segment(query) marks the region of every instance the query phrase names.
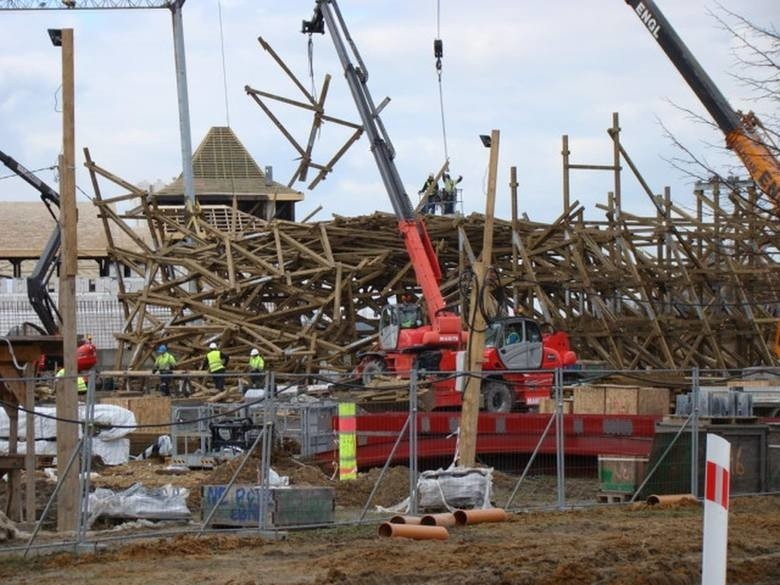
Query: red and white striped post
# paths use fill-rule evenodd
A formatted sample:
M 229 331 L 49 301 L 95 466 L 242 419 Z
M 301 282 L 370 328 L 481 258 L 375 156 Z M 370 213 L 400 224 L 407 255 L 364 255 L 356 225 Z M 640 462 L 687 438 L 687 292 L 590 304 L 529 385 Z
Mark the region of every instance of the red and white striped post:
M 702 585 L 724 585 L 726 581 L 729 493 L 730 489 L 730 443 L 721 437 L 713 434 L 706 434 L 706 459 L 703 540 L 702 571 Z

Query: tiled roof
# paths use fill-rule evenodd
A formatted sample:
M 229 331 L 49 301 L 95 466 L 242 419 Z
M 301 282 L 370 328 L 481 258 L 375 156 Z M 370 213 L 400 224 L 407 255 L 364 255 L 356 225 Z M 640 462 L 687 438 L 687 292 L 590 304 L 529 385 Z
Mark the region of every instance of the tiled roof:
M 42 252 L 54 229 L 55 223 L 46 206 L 40 201 L 34 202 L 0 202 L 0 258 L 36 258 Z M 77 240 L 79 257 L 90 258 L 106 256 L 106 238 L 102 221 L 98 216 L 98 208 L 89 202 L 78 202 Z M 123 247 L 132 247 L 132 240 L 124 234 L 114 234 Z M 137 231 L 140 237 L 148 241 L 148 231 L 145 226 L 139 226 Z
M 266 181 L 265 175 L 230 127 L 212 127 L 193 155 L 193 177 L 196 196 L 216 195 L 235 196 L 239 199 L 253 198 L 258 199 L 274 199 L 282 201 L 298 201 L 303 199 L 303 194 L 273 181 Z M 167 196 L 183 197 L 183 180 L 180 175 L 175 181 L 155 193 L 156 197 Z

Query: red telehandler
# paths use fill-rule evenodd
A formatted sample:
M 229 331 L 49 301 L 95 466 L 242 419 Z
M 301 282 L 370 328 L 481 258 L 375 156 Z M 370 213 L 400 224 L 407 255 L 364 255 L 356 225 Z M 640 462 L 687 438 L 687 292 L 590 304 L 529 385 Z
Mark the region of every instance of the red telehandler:
M 13 158 L 0 150 L 0 162 L 4 163 L 8 168 L 38 191 L 49 212 L 55 220 L 55 227 L 31 274 L 27 279 L 27 291 L 29 300 L 43 326 L 28 322 L 21 325 L 20 330 L 30 328 L 41 334 L 58 336 L 60 317 L 55 304 L 48 291 L 48 283 L 56 267 L 61 241 L 61 235 L 58 220 L 51 206 L 59 208 L 60 200 L 59 194 Z M 85 371 L 93 368 L 97 363 L 97 349 L 88 336 L 79 340 L 76 354 L 78 371 Z M 42 356 L 38 365 L 39 371 L 53 369 L 55 362 L 62 364 L 62 356 Z
M 327 25 L 378 168 L 398 221 L 398 225 L 414 270 L 417 283 L 422 293 L 426 314 L 414 303 L 388 304 L 380 314 L 378 348 L 362 354 L 356 372 L 364 383 L 383 371 L 406 379 L 412 370 L 424 371 L 433 388 L 434 399 L 430 408 L 458 407 L 461 403 L 461 394 L 456 388 L 457 355 L 467 348 L 469 334 L 461 326 L 461 316 L 446 305 L 440 289 L 441 269 L 424 222 L 415 214 L 394 162 L 395 153 L 367 86 L 368 72 L 348 31 L 342 15 L 335 0 L 317 0 L 312 20 L 303 22 L 303 34 L 324 33 Z M 542 397 L 549 397 L 552 380 L 552 369 L 573 365 L 577 359 L 564 332 L 544 333 L 535 321 L 521 317 L 497 318 L 490 323 L 484 357 L 482 391 L 486 411 L 507 412 L 513 409 L 534 409 Z M 536 372 L 526 370 L 549 370 Z

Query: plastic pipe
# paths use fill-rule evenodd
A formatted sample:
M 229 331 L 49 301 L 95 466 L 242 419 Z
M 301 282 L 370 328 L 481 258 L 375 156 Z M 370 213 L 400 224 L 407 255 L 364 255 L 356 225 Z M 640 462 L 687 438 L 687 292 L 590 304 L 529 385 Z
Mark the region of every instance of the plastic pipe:
M 668 495 L 650 495 L 647 500 L 647 505 L 660 505 L 662 506 L 680 503 L 698 503 L 698 499 L 692 494 L 672 494 Z
M 426 515 L 421 518 L 421 524 L 428 526 L 442 526 L 446 527 L 455 526 L 457 522 L 453 513 L 439 513 L 437 514 L 432 514 Z
M 412 516 L 396 515 L 391 518 L 389 522 L 395 524 L 419 525 L 422 523 L 420 517 L 416 516 Z
M 404 524 L 396 524 L 388 522 L 384 522 L 379 526 L 378 531 L 379 536 L 384 537 L 397 537 L 408 538 L 418 540 L 448 540 L 448 532 L 446 528 L 441 526 L 428 526 Z
M 499 522 L 506 521 L 508 517 L 506 511 L 500 508 L 490 508 L 488 509 L 456 510 L 454 514 L 457 524 L 462 525 L 489 522 Z

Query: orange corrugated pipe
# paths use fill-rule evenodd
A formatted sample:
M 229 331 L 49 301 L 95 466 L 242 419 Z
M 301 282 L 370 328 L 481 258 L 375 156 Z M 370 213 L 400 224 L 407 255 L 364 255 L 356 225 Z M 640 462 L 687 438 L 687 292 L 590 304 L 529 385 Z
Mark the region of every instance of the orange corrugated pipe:
M 399 537 L 420 540 L 444 540 L 448 539 L 448 532 L 446 528 L 442 526 L 430 526 L 403 524 L 397 524 L 388 522 L 384 522 L 379 526 L 378 531 L 379 536 L 384 537 Z
M 489 522 L 501 522 L 507 520 L 508 516 L 505 510 L 498 508 L 489 508 L 487 509 L 457 510 L 454 513 L 457 524 L 462 525 Z
M 421 517 L 415 516 L 396 515 L 391 518 L 389 522 L 395 524 L 400 524 L 417 525 L 421 524 Z
M 698 499 L 692 494 L 670 494 L 668 495 L 650 495 L 647 500 L 648 505 L 669 505 L 684 502 L 698 503 Z
M 442 526 L 447 527 L 456 525 L 456 519 L 453 513 L 439 513 L 437 514 L 430 514 L 426 515 L 421 518 L 421 524 L 428 526 Z

